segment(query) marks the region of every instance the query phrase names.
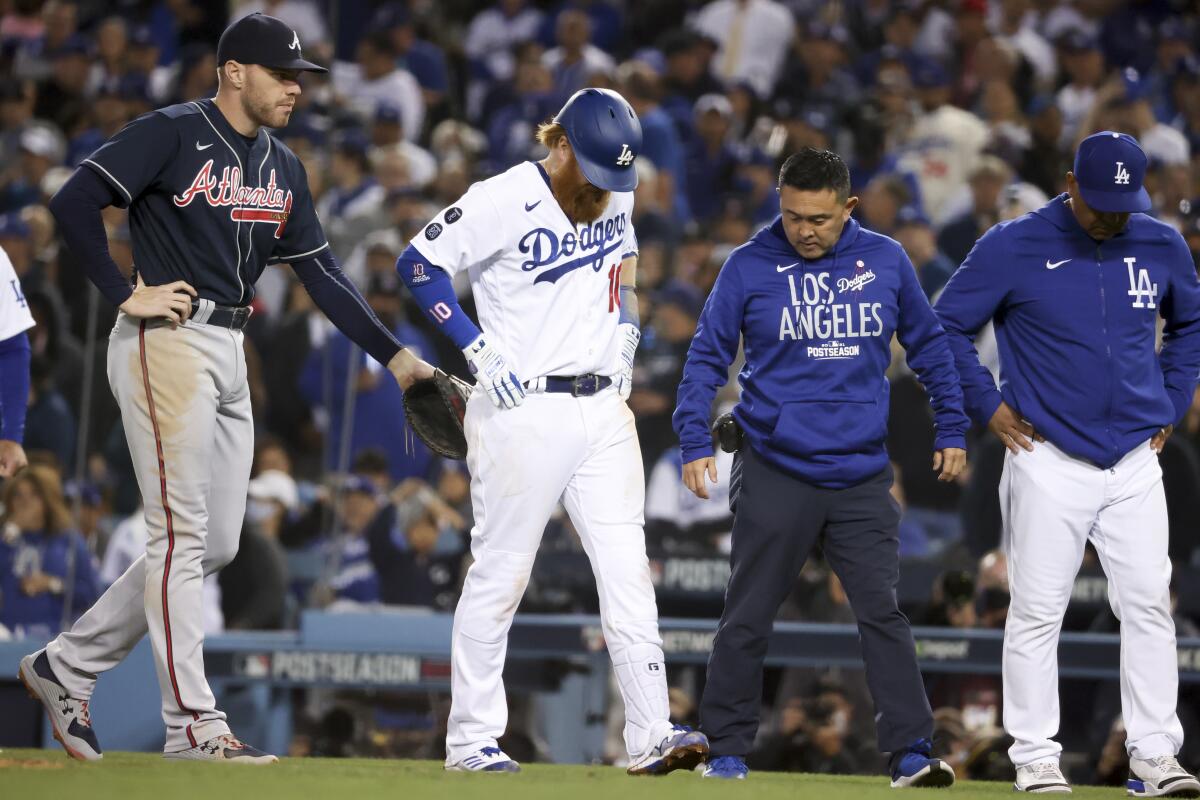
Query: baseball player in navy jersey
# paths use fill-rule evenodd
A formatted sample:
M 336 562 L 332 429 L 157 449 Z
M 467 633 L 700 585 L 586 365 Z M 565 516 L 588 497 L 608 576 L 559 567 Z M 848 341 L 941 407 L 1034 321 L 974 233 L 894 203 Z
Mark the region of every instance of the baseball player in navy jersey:
M 1158 452 L 1190 406 L 1200 369 L 1200 283 L 1187 245 L 1178 232 L 1146 215 L 1151 200 L 1142 185 L 1148 160 L 1136 141 L 1126 134 L 1100 132 L 1082 141 L 1067 180 L 1068 191 L 1037 211 L 991 228 L 978 242 L 946 287 L 936 307 L 953 349 L 968 412 L 1008 446 L 1000 488 L 1011 597 L 1003 650 L 1004 726 L 1015 741 L 1008 751 L 1016 769 L 1015 789 L 1032 792 L 1070 792 L 1060 765 L 1057 638 L 1087 542 L 1092 541 L 1107 575 L 1110 605 L 1121 622 L 1121 697 L 1130 763 L 1129 795 L 1200 797 L 1200 784 L 1176 760 L 1184 734 L 1177 715 L 1178 666 L 1169 595 L 1168 519 Z M 1001 366 L 1000 389 L 979 361 L 972 338 L 989 319 L 994 319 Z M 1158 316 L 1165 320 L 1161 352 L 1155 353 Z
M 242 336 L 257 278 L 269 264 L 288 262 L 329 319 L 406 386 L 434 371 L 402 348 L 372 313 L 332 257 L 313 207 L 303 164 L 266 129 L 286 126 L 298 94 L 300 73 L 325 70 L 303 59 L 298 35 L 280 20 L 256 13 L 229 26 L 218 43 L 219 87 L 216 97 L 163 108 L 134 120 L 87 159 L 50 203 L 74 257 L 120 313 L 108 343 L 108 376 L 119 407 L 142 497 L 149 536 L 146 551 L 71 629 L 21 661 L 20 676 L 47 708 L 58 739 L 72 756 L 90 761 L 102 757 L 87 707 L 97 677 L 117 664 L 149 632 L 162 694 L 167 758 L 266 764 L 277 760 L 235 739 L 204 677 L 200 609 L 203 577 L 228 563 L 237 552 L 252 459 L 253 429 Z M 109 204 L 129 208 L 137 283 L 132 287 L 109 257 L 100 211 Z
M 33 318 L 10 259 L 0 248 L 0 478 L 7 478 L 27 463 L 22 443 L 30 384 L 30 370 L 31 350 L 26 331 L 34 326 Z M 12 224 L 25 224 L 15 218 Z
M 465 420 L 474 514 L 471 565 L 455 615 L 452 651 L 452 701 L 447 734 L 447 770 L 512 772 L 519 766 L 496 746 L 508 719 L 502 676 L 509 628 L 528 581 L 543 530 L 557 502 L 563 501 L 590 559 L 597 583 L 603 629 L 626 711 L 625 740 L 632 774 L 656 774 L 695 766 L 708 750 L 704 735 L 670 723 L 664 660 L 643 533 L 644 476 L 633 416 L 627 405 L 634 353 L 640 339 L 635 284 L 637 245 L 631 221 L 641 127 L 630 105 L 616 92 L 587 88 L 575 94 L 537 137 L 550 153 L 540 162 L 525 162 L 476 185 L 427 225 L 397 262 L 398 271 L 428 314 L 463 351 L 480 387 L 468 402 Z M 479 315 L 479 327 L 458 306 L 449 276 L 467 270 Z

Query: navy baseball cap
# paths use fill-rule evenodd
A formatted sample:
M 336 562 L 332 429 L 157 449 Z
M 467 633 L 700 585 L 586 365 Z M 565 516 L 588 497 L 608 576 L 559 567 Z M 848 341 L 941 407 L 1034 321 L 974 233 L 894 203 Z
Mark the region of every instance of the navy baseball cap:
M 217 50 L 217 62 L 219 66 L 231 60 L 244 64 L 256 64 L 264 67 L 326 73 L 328 69 L 303 59 L 298 33 L 281 20 L 261 13 L 253 13 L 231 24 L 221 35 Z
M 1082 140 L 1075 157 L 1073 172 L 1084 202 L 1094 210 L 1109 213 L 1143 212 L 1151 208 L 1151 200 L 1143 184 L 1148 162 L 1147 156 L 1135 139 L 1127 134 L 1104 130 Z

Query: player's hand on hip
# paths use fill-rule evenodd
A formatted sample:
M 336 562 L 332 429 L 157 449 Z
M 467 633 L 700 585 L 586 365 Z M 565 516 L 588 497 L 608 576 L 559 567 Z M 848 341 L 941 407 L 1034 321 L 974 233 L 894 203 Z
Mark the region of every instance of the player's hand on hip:
M 618 365 L 615 381 L 619 395 L 624 400 L 628 399 L 632 390 L 633 371 L 635 354 L 641 338 L 641 332 L 635 325 L 628 323 L 622 323 L 617 327 L 621 338 Z
M 21 444 L 11 440 L 0 439 L 0 478 L 9 478 L 18 470 L 27 465 L 26 455 Z
M 1157 453 L 1161 453 L 1166 442 L 1173 432 L 1173 425 L 1167 425 L 1152 437 L 1150 444 L 1151 448 Z
M 709 499 L 706 478 L 713 484 L 717 484 L 718 476 L 715 458 L 710 456 L 694 460 L 683 465 L 682 473 L 685 486 L 697 496 L 702 499 Z
M 436 371 L 433 366 L 417 357 L 407 348 L 401 348 L 392 359 L 388 362 L 387 367 L 403 390 L 407 391 L 417 380 L 433 377 Z
M 198 296 L 195 289 L 184 281 L 178 281 L 158 286 L 146 286 L 139 273 L 133 293 L 120 305 L 120 309 L 131 317 L 144 319 L 163 318 L 177 324 L 182 324 L 190 316 L 192 300 Z
M 938 480 L 944 482 L 950 482 L 956 479 L 963 471 L 966 465 L 966 450 L 959 448 L 946 448 L 935 451 L 933 459 L 933 471 L 939 471 Z
M 508 365 L 505 357 L 492 347 L 483 333 L 462 351 L 467 361 L 470 371 L 476 378 L 479 385 L 485 389 L 489 397 L 498 408 L 514 408 L 524 401 L 526 393 L 521 381 Z
M 1021 449 L 1032 452 L 1033 448 L 1033 442 L 1045 442 L 1044 438 L 1034 430 L 1032 425 L 1020 417 L 1012 407 L 1002 401 L 988 424 L 988 429 L 1014 454 L 1018 454 Z

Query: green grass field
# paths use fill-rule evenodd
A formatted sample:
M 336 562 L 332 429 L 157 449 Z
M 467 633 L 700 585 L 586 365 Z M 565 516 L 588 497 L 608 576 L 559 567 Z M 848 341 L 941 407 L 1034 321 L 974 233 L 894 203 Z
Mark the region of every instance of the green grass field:
M 612 767 L 529 765 L 518 775 L 486 775 L 445 773 L 439 762 L 373 760 L 287 759 L 271 767 L 234 766 L 169 762 L 154 754 L 109 752 L 101 763 L 75 763 L 59 750 L 0 750 L 0 798 L 26 800 L 57 798 L 183 800 L 188 797 L 209 800 L 320 800 L 327 797 L 354 800 L 428 798 L 447 800 L 663 800 L 743 797 L 758 800 L 794 800 L 798 797 L 843 799 L 897 798 L 885 778 L 765 773 L 755 773 L 745 782 L 702 781 L 697 774 L 676 773 L 664 778 L 633 778 Z M 1012 798 L 1011 783 L 963 782 L 947 790 L 905 790 L 904 796 L 943 796 L 947 799 Z M 1123 798 L 1123 788 L 1076 787 L 1074 798 Z

